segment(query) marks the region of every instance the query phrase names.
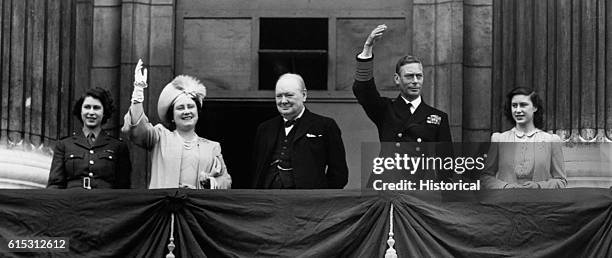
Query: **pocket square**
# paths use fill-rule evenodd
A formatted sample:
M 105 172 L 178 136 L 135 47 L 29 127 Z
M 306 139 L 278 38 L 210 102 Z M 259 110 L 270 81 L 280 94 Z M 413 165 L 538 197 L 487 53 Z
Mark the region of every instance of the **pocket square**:
M 432 124 L 434 124 L 439 125 L 441 122 L 441 117 L 437 115 L 431 115 L 427 117 L 427 123 Z
M 308 133 L 307 132 L 306 137 L 311 138 L 320 137 L 323 135 L 316 135 Z

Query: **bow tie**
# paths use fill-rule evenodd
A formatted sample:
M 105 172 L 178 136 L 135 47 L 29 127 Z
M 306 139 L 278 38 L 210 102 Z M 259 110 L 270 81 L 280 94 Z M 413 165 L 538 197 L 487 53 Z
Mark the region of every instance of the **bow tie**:
M 297 119 L 292 119 L 294 120 L 289 120 L 284 122 L 284 126 L 285 128 L 290 127 L 296 124 L 297 123 Z

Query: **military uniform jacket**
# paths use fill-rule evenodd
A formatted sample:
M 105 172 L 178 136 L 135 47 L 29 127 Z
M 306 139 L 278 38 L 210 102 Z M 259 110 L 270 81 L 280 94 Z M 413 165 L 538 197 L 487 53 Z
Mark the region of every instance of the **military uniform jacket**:
M 76 132 L 71 136 L 64 138 L 58 142 L 54 150 L 53 158 L 47 188 L 83 188 L 83 177 L 89 177 L 91 188 L 120 188 L 125 189 L 130 188 L 131 163 L 127 146 L 123 141 L 114 138 L 101 131 L 92 147 L 88 142 L 82 132 Z
M 447 113 L 427 105 L 423 99 L 413 113 L 410 112 L 410 107 L 400 95 L 394 99 L 381 96 L 376 87 L 373 75 L 373 58 L 367 59 L 357 59 L 357 66 L 355 80 L 353 86 L 353 91 L 358 101 L 365 111 L 367 115 L 374 123 L 378 130 L 378 134 L 381 144 L 380 157 L 393 157 L 397 154 L 417 157 L 422 155 L 446 157 L 452 155 L 451 137 Z M 449 179 L 452 175 L 447 171 L 438 170 L 434 173 L 418 173 L 411 178 L 421 179 Z M 390 171 L 386 173 L 387 179 L 391 181 L 403 179 L 408 179 L 402 171 Z M 369 182 L 381 176 L 376 175 L 370 178 Z
M 312 113 L 306 109 L 303 114 L 297 127 L 291 130 L 296 130 L 292 143 L 291 161 L 296 188 L 301 189 L 333 188 L 340 189 L 348 183 L 348 168 L 346 162 L 345 151 L 339 127 L 333 119 Z M 277 116 L 260 124 L 256 132 L 253 163 L 255 172 L 252 185 L 253 188 L 265 188 L 264 183 L 265 174 L 270 165 L 279 131 L 284 129 L 282 116 Z
M 426 104 L 423 100 L 412 115 L 410 112 L 409 107 L 400 96 L 394 99 L 387 98 L 381 96 L 376 87 L 372 73 L 372 59 L 361 59 L 357 58 L 357 72 L 353 87 L 353 91 L 359 103 L 361 104 L 367 115 L 374 123 L 377 126 L 380 142 L 452 142 L 447 114 Z

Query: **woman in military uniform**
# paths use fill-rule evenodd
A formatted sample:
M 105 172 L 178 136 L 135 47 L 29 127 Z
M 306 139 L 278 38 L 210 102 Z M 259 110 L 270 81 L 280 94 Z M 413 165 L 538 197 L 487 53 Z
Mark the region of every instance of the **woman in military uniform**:
M 101 88 L 91 88 L 76 102 L 73 108 L 73 115 L 79 119 L 83 124 L 82 130 L 75 132 L 70 136 L 59 141 L 55 148 L 47 188 L 83 188 L 87 189 L 102 188 L 130 188 L 131 163 L 129 157 L 129 152 L 125 143 L 108 135 L 102 129 L 102 125 L 107 122 L 114 110 L 113 102 L 108 91 Z

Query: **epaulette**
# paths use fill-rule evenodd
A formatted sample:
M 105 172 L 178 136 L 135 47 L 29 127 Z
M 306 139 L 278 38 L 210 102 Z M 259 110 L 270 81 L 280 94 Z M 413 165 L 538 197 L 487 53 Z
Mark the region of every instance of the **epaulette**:
M 100 132 L 103 133 L 106 135 L 106 136 L 119 141 L 122 142 L 123 142 L 123 138 L 121 137 L 116 137 L 110 134 L 105 131 Z
M 61 140 L 71 137 L 75 136 L 76 134 L 76 132 L 74 131 L 72 132 L 68 135 L 61 138 L 59 139 Z

